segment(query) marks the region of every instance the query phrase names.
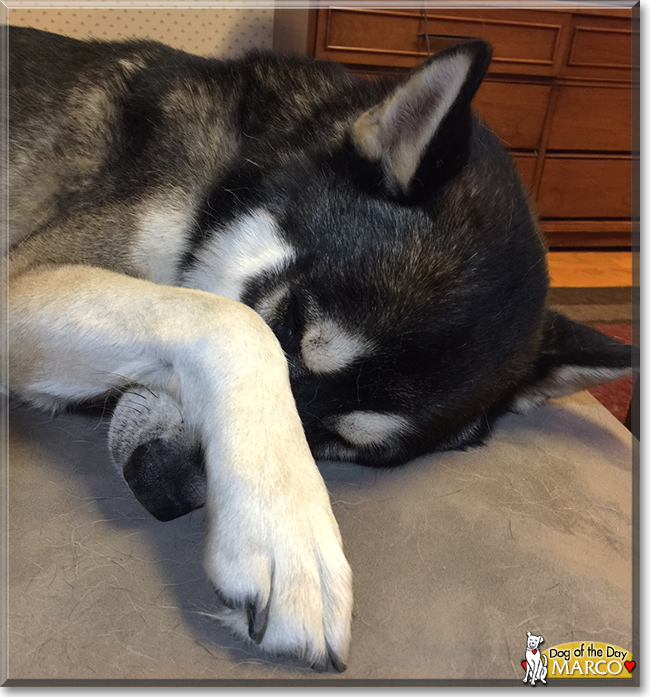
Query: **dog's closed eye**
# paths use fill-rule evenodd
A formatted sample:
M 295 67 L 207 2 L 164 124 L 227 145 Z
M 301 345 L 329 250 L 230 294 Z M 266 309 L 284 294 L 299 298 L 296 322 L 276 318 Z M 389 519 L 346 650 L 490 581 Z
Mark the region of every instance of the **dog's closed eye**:
M 293 292 L 287 292 L 278 304 L 276 314 L 275 321 L 272 323 L 273 329 L 285 353 L 291 356 L 298 353 L 300 346 L 300 341 L 303 329 L 304 319 L 302 305 L 297 295 Z

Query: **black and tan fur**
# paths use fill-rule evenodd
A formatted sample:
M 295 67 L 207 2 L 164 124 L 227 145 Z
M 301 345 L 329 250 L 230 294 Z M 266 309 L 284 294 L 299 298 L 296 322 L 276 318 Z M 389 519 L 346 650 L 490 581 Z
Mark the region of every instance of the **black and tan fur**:
M 494 135 L 474 115 L 469 104 L 489 65 L 490 47 L 478 39 L 444 50 L 399 82 L 364 82 L 334 64 L 255 53 L 234 62 L 195 57 L 152 42 L 82 42 L 25 28 L 10 31 L 10 387 L 15 396 L 42 408 L 57 408 L 114 392 L 120 396 L 111 425 L 111 451 L 139 500 L 159 519 L 173 518 L 206 503 L 209 521 L 205 568 L 221 599 L 223 620 L 270 652 L 297 654 L 318 669 L 344 669 L 350 639 L 351 575 L 315 457 L 347 459 L 374 466 L 393 466 L 438 449 L 468 447 L 482 442 L 499 415 L 624 374 L 630 367 L 630 349 L 544 308 L 548 283 L 543 240 L 513 164 Z

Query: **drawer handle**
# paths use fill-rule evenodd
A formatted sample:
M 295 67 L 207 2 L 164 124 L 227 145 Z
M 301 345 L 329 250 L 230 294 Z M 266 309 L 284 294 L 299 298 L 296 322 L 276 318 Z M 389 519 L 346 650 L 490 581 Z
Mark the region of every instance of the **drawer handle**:
M 424 22 L 424 32 L 416 34 L 418 36 L 426 39 L 427 56 L 431 56 L 430 38 L 437 38 L 457 40 L 463 40 L 472 38 L 476 38 L 474 37 L 460 36 L 444 34 L 439 34 L 429 31 L 428 17 L 426 4 L 427 0 L 425 0 L 425 6 L 422 11 L 422 14 Z

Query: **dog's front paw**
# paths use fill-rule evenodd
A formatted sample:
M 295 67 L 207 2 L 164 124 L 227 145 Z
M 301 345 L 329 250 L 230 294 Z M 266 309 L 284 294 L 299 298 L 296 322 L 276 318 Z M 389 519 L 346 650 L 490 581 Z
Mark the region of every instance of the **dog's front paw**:
M 181 407 L 172 397 L 162 392 L 157 393 L 141 387 L 129 390 L 122 395 L 114 410 L 109 431 L 109 452 L 114 463 L 123 473 L 124 477 L 136 498 L 150 513 L 160 520 L 168 521 L 190 512 L 204 505 L 206 482 L 203 453 L 199 440 L 185 426 Z
M 217 509 L 219 513 L 210 530 L 206 552 L 206 570 L 224 607 L 214 615 L 240 636 L 250 639 L 267 652 L 277 655 L 297 658 L 318 671 L 333 669 L 339 672 L 345 670 L 349 645 L 352 608 L 352 574 L 342 549 L 340 534 L 323 485 L 317 496 L 310 496 L 308 492 L 298 492 L 298 497 L 287 496 L 283 491 L 272 492 L 273 500 L 263 501 L 254 496 L 239 506 L 232 498 Z

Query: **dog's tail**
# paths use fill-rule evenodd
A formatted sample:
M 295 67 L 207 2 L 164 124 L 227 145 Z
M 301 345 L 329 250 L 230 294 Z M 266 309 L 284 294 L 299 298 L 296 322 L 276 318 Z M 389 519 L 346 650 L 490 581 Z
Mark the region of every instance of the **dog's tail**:
M 541 654 L 541 658 L 544 666 L 547 667 L 548 661 L 547 657 L 545 654 Z

